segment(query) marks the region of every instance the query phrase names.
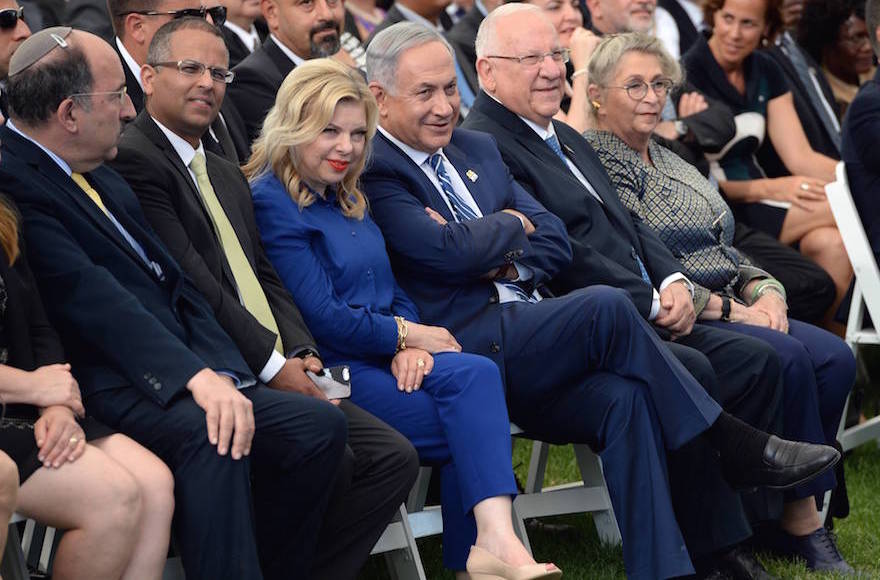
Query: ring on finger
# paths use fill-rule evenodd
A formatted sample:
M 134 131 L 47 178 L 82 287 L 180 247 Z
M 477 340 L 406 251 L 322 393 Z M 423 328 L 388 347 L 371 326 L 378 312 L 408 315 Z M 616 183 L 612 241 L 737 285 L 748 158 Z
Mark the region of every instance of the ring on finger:
M 71 445 L 75 445 L 79 442 L 80 438 L 74 435 L 69 438 L 69 444 Z
M 809 191 L 810 189 L 809 183 L 803 182 L 800 185 L 800 189 L 804 191 Z
M 418 358 L 416 362 L 417 367 L 422 368 L 424 368 L 426 364 L 423 358 Z

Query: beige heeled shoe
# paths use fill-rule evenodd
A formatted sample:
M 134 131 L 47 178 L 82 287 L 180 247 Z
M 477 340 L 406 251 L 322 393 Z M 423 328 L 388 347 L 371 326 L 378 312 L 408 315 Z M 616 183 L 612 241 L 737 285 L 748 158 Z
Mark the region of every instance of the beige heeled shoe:
M 471 580 L 528 580 L 553 579 L 562 577 L 562 571 L 551 563 L 548 570 L 548 565 L 543 563 L 527 565 L 516 567 L 507 564 L 486 550 L 476 546 L 471 546 L 470 553 L 466 564 L 466 568 Z

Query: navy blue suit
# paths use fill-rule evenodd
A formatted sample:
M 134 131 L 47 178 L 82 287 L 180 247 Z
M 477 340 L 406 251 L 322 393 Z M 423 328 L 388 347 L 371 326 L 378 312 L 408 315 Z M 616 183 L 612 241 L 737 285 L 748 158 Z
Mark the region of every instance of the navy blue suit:
M 842 157 L 845 164 L 853 198 L 876 258 L 880 259 L 880 70 L 872 80 L 864 84 L 847 110 L 842 129 Z
M 208 441 L 204 413 L 185 388 L 189 379 L 204 367 L 228 372 L 249 383 L 254 377 L 230 338 L 221 329 L 208 305 L 149 228 L 135 196 L 122 177 L 102 166 L 85 175 L 108 209 L 156 266 L 150 267 L 99 208 L 45 152 L 10 129 L 3 126 L 0 178 L 21 210 L 26 241 L 32 249 L 31 263 L 49 314 L 61 336 L 90 412 L 109 426 L 127 434 L 164 459 L 175 476 L 177 539 L 188 578 L 282 578 L 292 569 L 308 569 L 324 511 L 338 471 L 346 437 L 345 417 L 335 407 L 301 396 L 271 390 L 259 384 L 242 391 L 253 403 L 257 429 L 250 457 L 237 461 L 219 455 Z M 251 505 L 251 471 L 256 491 Z
M 386 236 L 398 282 L 416 303 L 426 323 L 447 326 L 467 351 L 488 354 L 500 367 L 506 384 L 511 418 L 530 433 L 552 442 L 585 442 L 600 452 L 613 504 L 624 541 L 624 560 L 630 578 L 661 578 L 689 574 L 691 567 L 672 509 L 666 479 L 664 448 L 675 449 L 690 441 L 714 422 L 721 410 L 657 338 L 623 290 L 598 285 L 560 298 L 545 299 L 537 303 L 499 302 L 494 285 L 481 277 L 494 268 L 515 262 L 533 269 L 533 283 L 539 285 L 568 265 L 571 255 L 564 226 L 512 180 L 492 136 L 458 129 L 443 151 L 465 183 L 484 217 L 458 224 L 435 186 L 409 156 L 380 134 L 374 140 L 373 158 L 362 179 L 374 217 Z M 527 237 L 518 218 L 500 210 L 512 207 L 526 215 L 537 230 Z M 441 227 L 424 212 L 427 205 L 444 216 L 448 224 Z

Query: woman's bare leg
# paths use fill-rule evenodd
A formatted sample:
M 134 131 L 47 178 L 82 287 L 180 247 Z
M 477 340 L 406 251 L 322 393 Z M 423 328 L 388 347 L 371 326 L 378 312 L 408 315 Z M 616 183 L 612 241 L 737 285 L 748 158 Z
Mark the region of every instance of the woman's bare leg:
M 18 489 L 19 485 L 18 472 L 15 462 L 4 453 L 0 451 L 0 554 L 2 554 L 6 544 L 8 528 L 7 524 L 16 506 Z
M 57 549 L 53 570 L 54 580 L 80 579 L 85 580 L 120 578 L 130 557 L 138 531 L 137 527 L 142 515 L 141 497 L 137 483 L 132 475 L 100 450 L 88 444 L 83 455 L 74 462 L 64 464 L 58 468 L 40 468 L 22 484 L 19 491 L 17 512 L 45 524 L 66 530 Z
M 172 516 L 174 511 L 173 480 L 171 472 L 160 459 L 124 435 L 117 434 L 91 442 L 128 471 L 134 478 L 139 486 L 143 509 L 143 515 L 138 526 L 138 530 L 132 554 L 122 576 L 123 580 L 157 579 L 161 577 L 167 556 Z

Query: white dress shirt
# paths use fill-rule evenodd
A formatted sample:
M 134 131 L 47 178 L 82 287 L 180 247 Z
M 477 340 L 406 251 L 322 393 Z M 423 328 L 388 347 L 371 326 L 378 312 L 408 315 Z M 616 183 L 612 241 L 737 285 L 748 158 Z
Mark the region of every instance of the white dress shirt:
M 226 20 L 223 25 L 235 34 L 243 43 L 250 52 L 253 52 L 260 44 L 260 37 L 254 25 L 252 24 L 249 31 L 228 20 Z

